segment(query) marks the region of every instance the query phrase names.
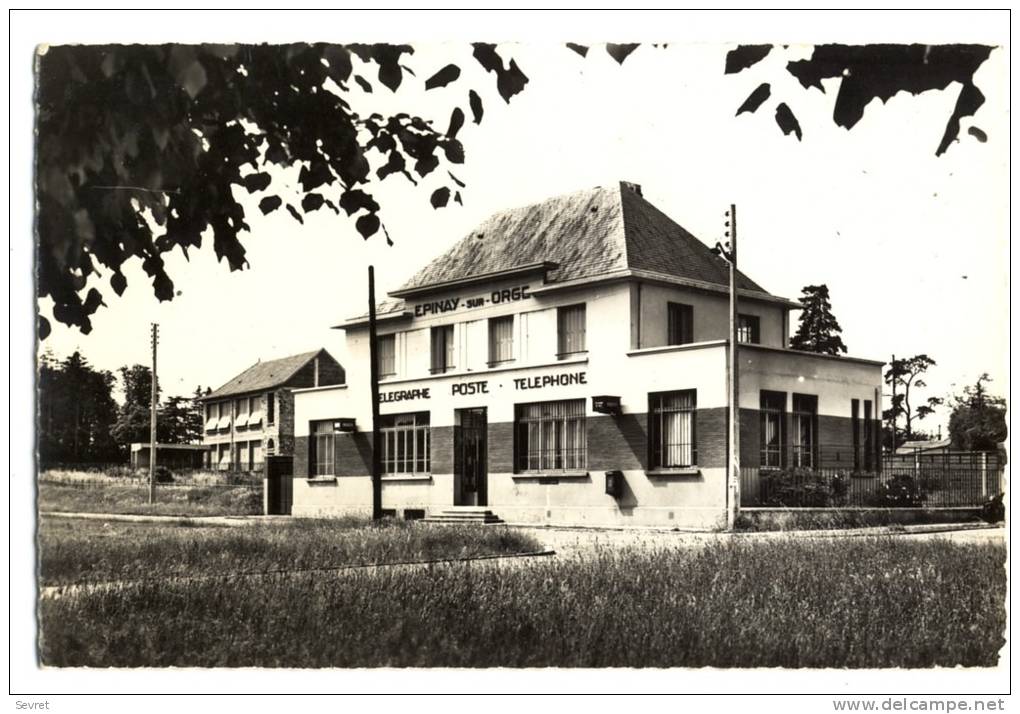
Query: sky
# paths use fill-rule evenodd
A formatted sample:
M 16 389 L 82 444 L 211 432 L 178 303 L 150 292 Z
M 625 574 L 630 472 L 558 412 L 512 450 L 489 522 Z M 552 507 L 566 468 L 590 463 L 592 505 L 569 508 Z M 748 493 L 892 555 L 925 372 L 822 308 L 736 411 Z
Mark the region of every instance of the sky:
M 171 302 L 157 303 L 138 264 L 125 272 L 130 287 L 120 299 L 108 287 L 109 273 L 98 281 L 108 305 L 93 317 L 94 332 L 87 336 L 57 323 L 42 348 L 63 357 L 78 348 L 96 367 L 112 370 L 129 363 L 149 364 L 149 324 L 160 323 L 160 379 L 166 394 L 190 394 L 198 386 L 215 388 L 254 362 L 324 347 L 345 362 L 343 332 L 329 328 L 367 308 L 366 266 L 375 264 L 379 295 L 394 288 L 494 212 L 573 191 L 624 180 L 641 184 L 646 198 L 709 245 L 722 237 L 724 211 L 731 202 L 739 208 L 741 269 L 772 293 L 796 299 L 804 285 L 826 283 L 851 356 L 879 359 L 925 353 L 937 360 L 923 396 L 946 396 L 988 371 L 994 392 L 1004 393 L 1008 384 L 1008 287 L 1007 60 L 1005 50 L 995 49 L 975 77 L 987 100 L 974 117 L 963 120 L 959 140 L 940 158 L 934 154 L 961 86 L 872 102 L 852 132 L 830 121 L 839 80 L 825 80 L 825 92 L 802 89 L 784 63 L 810 56 L 810 44 L 776 48 L 764 61 L 737 75 L 722 74 L 729 43 L 672 43 L 665 48 L 642 45 L 620 65 L 596 45 L 585 59 L 555 42 L 500 44 L 500 52 L 515 59 L 530 80 L 524 91 L 505 104 L 464 42 L 418 43 L 406 64 L 418 73 L 394 94 L 379 85 L 371 96 L 355 88 L 349 98 L 358 110 L 420 114 L 444 128 L 454 105 L 465 106 L 468 87 L 482 88 L 486 114 L 480 126 L 468 122 L 460 135 L 468 158 L 453 171 L 465 184 L 463 202 L 435 211 L 427 201 L 434 184 L 426 180 L 417 188 L 398 175 L 374 185 L 393 247 L 379 235 L 365 242 L 347 217 L 322 210 L 298 224 L 282 210 L 264 218 L 247 196 L 249 270 L 233 273 L 208 249 L 167 259 L 179 295 Z M 422 79 L 452 60 L 465 70 L 459 82 L 425 93 Z M 804 141 L 782 134 L 772 117 L 778 101 L 787 101 L 800 121 Z M 772 98 L 754 114 L 734 115 L 744 98 L 763 80 L 772 83 Z M 987 133 L 986 144 L 966 133 L 972 123 Z M 934 430 L 947 411 L 921 425 Z M 293 175 L 277 174 L 278 180 L 293 184 Z

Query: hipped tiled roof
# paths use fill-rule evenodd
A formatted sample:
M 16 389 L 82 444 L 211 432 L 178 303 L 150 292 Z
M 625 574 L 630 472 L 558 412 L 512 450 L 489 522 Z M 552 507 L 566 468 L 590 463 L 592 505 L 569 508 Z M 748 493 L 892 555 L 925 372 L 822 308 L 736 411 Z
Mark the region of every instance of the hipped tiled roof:
M 545 261 L 557 263 L 559 267 L 547 273 L 547 281 L 551 283 L 594 277 L 624 270 L 647 270 L 682 278 L 728 286 L 728 267 L 722 259 L 712 254 L 707 246 L 643 198 L 633 184 L 622 183 L 609 187 L 600 187 L 553 198 L 534 205 L 502 211 L 493 215 L 441 256 L 427 265 L 402 286 L 401 291 L 488 273 L 494 273 Z M 765 293 L 764 289 L 741 273 L 737 287 Z
M 547 262 L 557 265 L 546 273 L 546 285 L 616 275 L 653 275 L 728 289 L 728 264 L 697 238 L 641 196 L 640 187 L 624 182 L 608 187 L 598 187 L 552 198 L 537 204 L 501 211 L 491 216 L 443 254 L 421 269 L 395 293 L 420 289 Z M 738 270 L 738 287 L 744 294 L 757 293 L 764 297 L 772 297 L 766 290 Z M 380 314 L 402 310 L 404 301 L 388 299 L 376 308 Z

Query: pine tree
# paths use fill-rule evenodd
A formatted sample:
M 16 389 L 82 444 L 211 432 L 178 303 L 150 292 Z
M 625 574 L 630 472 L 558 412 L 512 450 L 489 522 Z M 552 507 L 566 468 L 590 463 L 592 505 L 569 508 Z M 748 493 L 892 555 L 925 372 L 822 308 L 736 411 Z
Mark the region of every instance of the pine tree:
M 848 352 L 840 336 L 841 328 L 832 312 L 829 300 L 829 290 L 825 284 L 804 286 L 800 301 L 803 306 L 797 331 L 790 342 L 790 347 L 796 350 L 833 355 Z

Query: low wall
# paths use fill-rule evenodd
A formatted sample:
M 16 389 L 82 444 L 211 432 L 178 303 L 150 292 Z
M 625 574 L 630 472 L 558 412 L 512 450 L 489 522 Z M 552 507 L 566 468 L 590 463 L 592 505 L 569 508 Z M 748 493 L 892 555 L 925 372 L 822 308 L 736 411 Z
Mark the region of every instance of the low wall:
M 952 507 L 948 508 L 800 508 L 794 509 L 772 508 L 741 508 L 737 522 L 737 529 L 747 531 L 813 530 L 898 525 L 981 522 L 982 509 L 973 507 Z

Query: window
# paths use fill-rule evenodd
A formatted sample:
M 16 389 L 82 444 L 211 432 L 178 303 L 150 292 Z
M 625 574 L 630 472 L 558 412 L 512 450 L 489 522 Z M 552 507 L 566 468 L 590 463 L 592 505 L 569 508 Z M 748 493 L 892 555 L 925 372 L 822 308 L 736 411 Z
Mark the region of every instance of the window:
M 687 344 L 693 342 L 693 308 L 689 305 L 671 302 L 667 304 L 668 312 L 667 318 L 668 324 L 667 344 L 672 345 Z
M 334 457 L 335 451 L 335 434 L 332 420 L 312 422 L 310 446 L 310 463 L 312 476 L 324 476 L 335 475 Z
M 379 373 L 380 377 L 392 376 L 396 374 L 396 366 L 395 335 L 378 336 L 377 341 Z
M 585 470 L 586 461 L 585 399 L 516 405 L 515 411 L 516 455 L 515 470 L 519 472 L 535 472 Z
M 382 442 L 382 472 L 388 474 L 408 474 L 412 473 L 427 474 L 430 470 L 430 415 L 427 412 L 382 416 L 380 429 Z
M 696 465 L 697 457 L 695 443 L 695 425 L 696 391 L 692 390 L 649 394 L 650 467 L 654 469 L 690 467 Z
M 513 361 L 513 315 L 489 319 L 489 366 Z
M 454 368 L 454 325 L 444 325 L 443 326 L 433 327 L 431 331 L 431 373 L 443 373 Z
M 586 351 L 586 308 L 584 304 L 558 308 L 557 312 L 558 326 L 558 358 L 584 352 Z
M 804 467 L 810 467 L 814 466 L 816 446 L 817 416 L 817 397 L 813 395 L 794 394 L 792 398 L 792 414 L 793 446 L 792 450 L 793 466 Z
M 762 390 L 760 394 L 760 441 L 761 445 L 760 464 L 761 468 L 781 468 L 783 464 L 784 424 L 785 418 L 786 392 L 775 392 Z
M 275 393 L 271 392 L 267 394 L 267 423 L 272 425 L 275 421 Z
M 760 344 L 760 320 L 759 316 L 738 314 L 737 338 L 739 343 L 756 344 Z

